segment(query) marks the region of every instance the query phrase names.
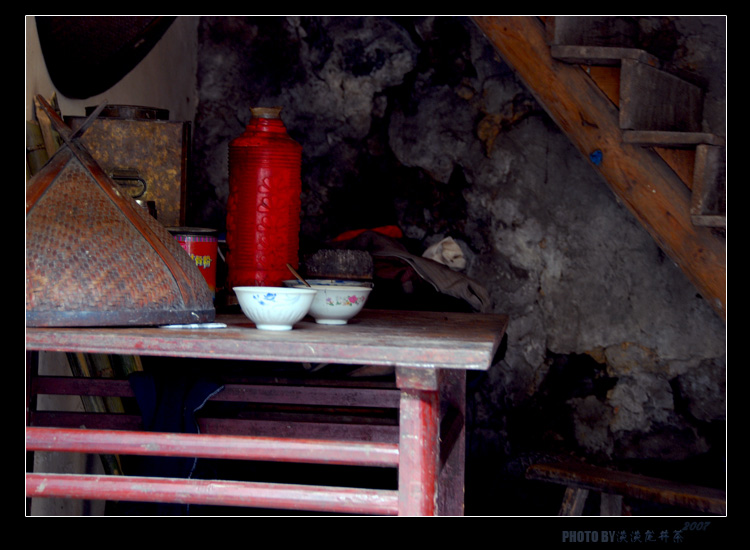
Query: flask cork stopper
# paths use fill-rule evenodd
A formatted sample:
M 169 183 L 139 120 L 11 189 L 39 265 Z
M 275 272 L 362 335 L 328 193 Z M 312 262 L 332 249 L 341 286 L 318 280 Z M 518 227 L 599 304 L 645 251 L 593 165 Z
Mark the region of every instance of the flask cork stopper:
M 280 118 L 281 107 L 256 107 L 251 109 L 251 113 L 254 118 L 267 118 L 271 119 Z

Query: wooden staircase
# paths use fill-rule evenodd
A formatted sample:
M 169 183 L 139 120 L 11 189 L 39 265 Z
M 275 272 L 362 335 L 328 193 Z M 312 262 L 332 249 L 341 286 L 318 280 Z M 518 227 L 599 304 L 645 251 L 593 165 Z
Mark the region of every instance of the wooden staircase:
M 673 70 L 654 56 L 628 42 L 607 43 L 592 37 L 592 23 L 601 23 L 601 18 L 570 17 L 485 16 L 472 18 L 501 56 L 514 70 L 551 117 L 604 178 L 618 197 L 649 232 L 661 248 L 683 271 L 722 319 L 726 322 L 726 220 L 724 138 L 702 131 L 704 84 L 698 77 Z

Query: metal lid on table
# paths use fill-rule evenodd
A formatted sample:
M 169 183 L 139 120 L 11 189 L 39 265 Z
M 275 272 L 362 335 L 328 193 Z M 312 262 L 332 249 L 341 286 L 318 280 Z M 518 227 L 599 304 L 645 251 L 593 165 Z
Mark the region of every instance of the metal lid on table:
M 218 233 L 216 229 L 199 227 L 185 227 L 179 226 L 177 227 L 167 227 L 166 229 L 173 235 L 189 235 L 211 237 L 216 236 Z
M 106 105 L 99 115 L 100 117 L 121 119 L 144 120 L 169 120 L 169 110 L 146 106 L 132 105 L 116 105 Z M 86 117 L 90 115 L 96 110 L 97 106 L 89 106 L 85 108 Z

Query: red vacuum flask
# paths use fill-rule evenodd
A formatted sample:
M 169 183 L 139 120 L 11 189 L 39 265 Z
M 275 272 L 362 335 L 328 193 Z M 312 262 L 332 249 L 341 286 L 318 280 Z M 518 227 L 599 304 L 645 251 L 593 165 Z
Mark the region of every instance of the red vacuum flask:
M 290 278 L 287 262 L 297 269 L 298 261 L 301 201 L 301 145 L 289 137 L 280 116 L 281 108 L 253 108 L 252 117 L 243 134 L 232 141 L 229 147 L 229 197 L 227 207 L 227 275 L 229 288 L 237 286 L 280 286 L 283 280 Z

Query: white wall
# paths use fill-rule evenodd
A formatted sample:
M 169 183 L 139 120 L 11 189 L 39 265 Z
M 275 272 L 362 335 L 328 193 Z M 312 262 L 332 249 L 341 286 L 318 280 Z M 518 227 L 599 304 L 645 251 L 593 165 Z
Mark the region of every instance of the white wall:
M 63 116 L 85 116 L 85 107 L 99 104 L 105 99 L 110 104 L 136 105 L 168 109 L 172 120 L 193 121 L 196 107 L 197 28 L 199 16 L 179 16 L 162 38 L 140 64 L 114 86 L 102 94 L 83 100 L 70 99 L 58 93 L 58 99 Z M 30 120 L 33 115 L 33 99 L 38 93 L 49 99 L 55 89 L 48 75 L 39 43 L 34 16 L 26 16 L 26 119 Z

